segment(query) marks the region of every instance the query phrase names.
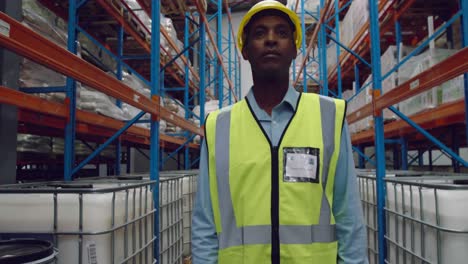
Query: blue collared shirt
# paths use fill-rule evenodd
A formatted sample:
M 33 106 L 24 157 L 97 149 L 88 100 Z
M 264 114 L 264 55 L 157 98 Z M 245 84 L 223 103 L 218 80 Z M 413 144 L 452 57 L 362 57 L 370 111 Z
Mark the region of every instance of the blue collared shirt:
M 333 213 L 335 217 L 338 243 L 338 264 L 367 264 L 367 238 L 358 191 L 352 148 L 347 125 L 346 122 L 342 132 L 340 152 L 337 164 L 334 189 Z M 218 240 L 216 234 L 209 187 L 208 170 L 208 160 L 205 140 L 202 144 L 200 160 L 200 173 L 198 181 L 198 187 L 192 221 L 192 258 L 194 264 L 217 264 Z M 246 96 L 254 113 L 274 146 L 276 146 L 286 126 L 296 109 L 299 93 L 290 87 L 281 103 L 273 108 L 271 116 L 258 106 L 252 88 Z

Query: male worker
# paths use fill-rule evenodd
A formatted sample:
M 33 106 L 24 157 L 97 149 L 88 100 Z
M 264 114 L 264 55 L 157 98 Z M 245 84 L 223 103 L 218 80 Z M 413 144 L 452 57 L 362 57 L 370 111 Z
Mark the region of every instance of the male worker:
M 296 14 L 279 2 L 267 0 L 258 3 L 251 8 L 241 22 L 238 35 L 238 44 L 244 57 L 251 65 L 254 85 L 244 100 L 209 115 L 205 127 L 205 140 L 202 144 L 199 182 L 193 217 L 192 236 L 192 255 L 194 264 L 260 264 L 269 263 L 296 264 L 367 263 L 366 233 L 359 199 L 349 134 L 345 120 L 345 101 L 312 94 L 300 94 L 290 86 L 289 69 L 300 45 L 302 36 L 300 23 Z

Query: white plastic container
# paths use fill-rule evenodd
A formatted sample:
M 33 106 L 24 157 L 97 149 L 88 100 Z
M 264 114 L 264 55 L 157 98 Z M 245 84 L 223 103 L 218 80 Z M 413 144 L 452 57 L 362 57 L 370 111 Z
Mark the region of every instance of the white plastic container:
M 191 256 L 191 232 L 192 212 L 194 204 L 196 189 L 197 191 L 197 185 L 199 170 L 184 170 L 182 171 L 165 171 L 160 173 L 162 177 L 172 178 L 177 177 L 182 177 L 183 181 L 182 182 L 183 208 L 183 256 Z
M 0 188 L 0 234 L 55 234 L 54 239 L 59 252 L 57 263 L 80 263 L 88 264 L 121 262 L 136 254 L 135 263 L 153 263 L 152 242 L 153 210 L 152 195 L 149 181 L 133 182 L 88 182 L 82 181 L 71 186 L 67 183 L 61 183 L 51 186 L 47 184 L 21 184 L 7 186 Z
M 365 221 L 367 226 L 368 250 L 369 263 L 373 264 L 377 263 L 378 250 L 377 229 L 377 213 L 376 200 L 375 175 L 366 175 L 362 174 L 358 176 L 358 187 L 360 194 L 360 198 L 362 203 L 363 215 Z
M 159 193 L 160 205 L 159 217 L 160 233 L 160 263 L 167 264 L 182 263 L 184 256 L 191 256 L 191 225 L 192 213 L 197 183 L 198 170 L 181 170 L 177 171 L 160 171 L 160 189 Z M 143 179 L 148 180 L 150 174 L 133 174 L 120 177 L 110 177 L 115 179 L 134 179 L 139 180 Z M 99 180 L 107 180 L 109 177 L 98 177 Z
M 387 228 L 389 237 L 393 242 L 389 243 L 389 263 L 403 263 L 404 259 L 408 263 L 416 263 L 461 264 L 467 263 L 468 255 L 468 207 L 468 177 L 442 177 L 427 177 L 387 180 L 387 202 L 389 213 Z M 396 212 L 402 215 L 397 215 L 390 212 Z M 448 232 L 450 230 L 457 232 Z
M 372 169 L 358 169 L 356 170 L 358 181 L 358 188 L 362 204 L 364 220 L 365 220 L 367 226 L 368 248 L 369 264 L 378 264 L 378 242 L 377 201 L 376 178 L 376 171 Z M 386 173 L 386 178 L 418 176 L 424 174 L 423 172 L 392 170 L 388 170 Z
M 183 222 L 182 205 L 183 201 L 182 190 L 182 178 L 169 178 L 161 177 L 160 188 L 160 210 L 159 214 L 160 228 L 160 242 L 159 246 L 160 254 L 160 263 L 165 264 L 181 264 L 183 260 L 182 256 L 183 240 Z

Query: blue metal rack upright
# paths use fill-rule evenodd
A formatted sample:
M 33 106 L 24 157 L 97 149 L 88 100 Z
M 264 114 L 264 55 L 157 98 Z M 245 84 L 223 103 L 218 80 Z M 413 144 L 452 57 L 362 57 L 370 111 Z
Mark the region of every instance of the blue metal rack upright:
M 326 45 L 327 47 L 326 38 L 326 29 L 325 24 L 321 24 L 317 26 L 321 27 L 320 28 L 319 31 L 318 44 L 320 68 L 320 81 L 321 83 L 320 94 L 327 95 L 329 94 L 328 84 L 327 63 L 327 54 Z M 324 10 L 325 8 L 325 0 L 320 0 L 320 10 Z M 321 16 L 325 15 L 324 12 L 321 12 Z
M 64 179 L 68 181 L 72 180 L 72 175 L 73 167 L 75 163 L 75 154 L 74 147 L 75 143 L 76 125 L 75 119 L 76 117 L 76 83 L 74 79 L 67 77 L 66 86 L 66 95 L 67 95 L 70 112 L 68 121 L 65 128 L 65 135 L 64 164 Z M 67 46 L 69 51 L 76 54 L 77 50 L 76 43 L 76 25 L 78 21 L 77 14 L 78 9 L 76 0 L 69 0 L 69 11 L 68 34 Z
M 308 0 L 298 0 L 289 7 L 296 12 L 298 12 L 297 7 L 301 6 L 299 17 L 300 17 L 303 36 L 300 48 L 297 55 L 301 55 L 300 59 L 297 59 L 292 62 L 292 76 L 293 84 L 297 89 L 299 86 L 299 81 L 302 87 L 301 92 L 307 92 L 309 84 L 315 84 L 318 86 L 323 86 L 322 76 L 318 79 L 313 76 L 322 71 L 320 62 L 326 58 L 323 59 L 319 49 L 319 54 L 310 54 L 311 47 L 306 41 L 307 32 L 311 32 L 314 26 L 319 27 L 320 7 L 318 5 L 315 12 L 306 9 L 306 4 Z M 319 63 L 319 68 L 313 71 L 312 63 Z M 315 20 L 315 22 L 308 23 L 308 21 L 312 21 Z M 307 69 L 311 69 L 310 74 Z M 322 5 L 324 1 L 322 0 Z
M 223 11 L 223 5 L 224 1 L 220 0 L 210 2 L 216 4 L 216 12 L 210 14 L 206 14 L 206 10 L 201 10 L 199 1 L 196 2 L 198 13 L 194 14 L 190 13 L 185 13 L 184 46 L 183 52 L 187 58 L 190 50 L 199 57 L 199 89 L 198 93 L 190 95 L 188 85 L 189 78 L 188 64 L 185 68 L 185 75 L 186 85 L 184 88 L 184 106 L 187 119 L 192 117 L 202 125 L 204 121 L 205 112 L 205 105 L 208 94 L 213 100 L 213 96 L 219 100 L 218 107 L 235 102 L 240 95 L 240 90 L 239 86 L 240 82 L 239 66 L 239 61 L 237 49 L 233 49 L 234 41 L 230 34 L 232 30 L 229 10 L 227 6 L 225 10 L 228 15 L 228 37 L 224 36 L 222 24 L 224 14 Z M 189 151 L 187 147 L 183 148 L 179 148 L 168 155 L 173 158 L 180 150 L 185 149 L 185 169 L 191 168 L 199 159 L 191 160 Z M 197 95 L 200 108 L 200 116 L 197 116 L 192 110 L 195 105 L 195 99 Z M 216 41 L 213 37 L 210 22 L 215 21 L 216 29 L 212 31 L 216 32 Z M 187 143 L 193 139 L 193 135 L 190 135 L 186 132 Z M 207 37 L 209 38 L 211 45 L 207 45 Z M 230 71 L 226 71 L 225 67 L 230 67 Z M 189 39 L 196 39 L 190 43 Z M 195 21 L 197 16 L 199 21 Z M 234 82 L 230 81 L 234 77 Z M 234 68 L 234 76 L 232 74 Z
M 236 77 L 233 84 L 230 78 L 230 74 L 225 68 L 232 64 L 232 56 L 228 52 L 232 49 L 232 45 L 235 45 L 235 39 L 231 39 L 229 35 L 231 32 L 224 33 L 222 24 L 223 16 L 227 15 L 228 19 L 228 24 L 231 24 L 229 12 L 229 8 L 226 2 L 222 0 L 206 0 L 209 6 L 211 2 L 216 7 L 216 11 L 212 14 L 208 14 L 202 10 L 200 4 L 197 0 L 196 2 L 197 7 L 201 20 L 200 24 L 205 24 L 205 32 L 211 44 L 208 49 L 208 58 L 205 62 L 208 70 L 206 85 L 208 87 L 213 86 L 212 90 L 219 103 L 218 105 L 220 109 L 224 105 L 238 101 L 240 90 L 238 79 Z M 210 22 L 215 20 L 216 27 L 213 31 Z M 239 71 L 239 67 L 234 67 L 234 71 Z M 212 31 L 216 33 L 216 37 L 213 37 Z M 232 31 L 232 26 L 227 28 Z M 206 59 L 206 57 L 201 57 L 200 59 Z M 226 47 L 222 44 L 227 44 L 227 47 Z M 227 59 L 227 62 L 226 62 L 222 59 Z M 211 49 L 214 54 L 211 54 Z M 206 39 L 200 41 L 206 41 Z M 228 35 L 227 37 L 223 35 Z
M 150 127 L 151 138 L 150 145 L 150 179 L 156 181 L 156 182 L 153 188 L 153 198 L 155 207 L 154 232 L 155 239 L 154 248 L 154 255 L 157 263 L 159 263 L 159 245 L 160 241 L 159 222 L 159 164 L 160 157 L 159 156 L 160 152 L 159 137 L 159 118 L 153 117 L 151 118 Z M 151 97 L 156 96 L 160 94 L 160 0 L 152 0 L 151 10 L 152 16 L 151 45 Z M 159 106 L 159 101 L 156 102 Z
M 462 11 L 462 41 L 463 47 L 467 47 L 468 45 L 468 1 L 464 0 L 460 0 L 460 3 Z M 468 113 L 468 74 L 464 73 L 464 84 L 465 104 L 465 113 Z M 466 142 L 468 142 L 468 114 L 466 114 L 466 120 L 465 124 L 467 124 L 466 127 L 465 134 L 466 132 Z
M 375 132 L 376 159 L 377 171 L 376 169 L 377 192 L 377 205 L 378 239 L 379 259 L 379 263 L 385 263 L 386 255 L 386 244 L 385 235 L 386 229 L 385 224 L 385 185 L 384 181 L 385 173 L 385 157 L 384 128 L 382 111 L 380 111 L 374 116 Z M 370 20 L 370 38 L 372 71 L 373 87 L 374 95 L 380 96 L 382 90 L 381 65 L 380 37 L 379 24 L 379 17 L 378 6 L 376 1 L 369 0 Z M 338 79 L 341 79 L 341 75 L 338 75 Z

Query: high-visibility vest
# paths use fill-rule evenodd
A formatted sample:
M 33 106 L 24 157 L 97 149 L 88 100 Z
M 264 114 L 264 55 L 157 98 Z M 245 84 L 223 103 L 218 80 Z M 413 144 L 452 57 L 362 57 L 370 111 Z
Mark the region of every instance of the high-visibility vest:
M 333 194 L 336 166 L 340 149 L 341 135 L 347 104 L 342 100 L 329 98 L 315 94 L 301 94 L 295 111 L 276 148 L 272 145 L 252 111 L 248 101 L 244 99 L 226 110 L 220 110 L 209 115 L 206 124 L 206 138 L 208 149 L 210 191 L 214 217 L 219 246 L 218 257 L 218 264 L 261 264 L 265 263 L 302 264 L 329 264 L 337 262 L 337 242 L 334 216 L 331 209 L 333 205 Z M 307 169 L 297 169 L 291 160 L 299 157 L 300 161 L 308 160 L 312 165 L 306 165 Z

